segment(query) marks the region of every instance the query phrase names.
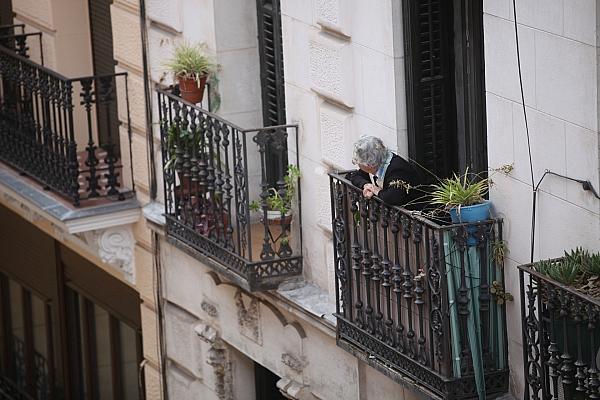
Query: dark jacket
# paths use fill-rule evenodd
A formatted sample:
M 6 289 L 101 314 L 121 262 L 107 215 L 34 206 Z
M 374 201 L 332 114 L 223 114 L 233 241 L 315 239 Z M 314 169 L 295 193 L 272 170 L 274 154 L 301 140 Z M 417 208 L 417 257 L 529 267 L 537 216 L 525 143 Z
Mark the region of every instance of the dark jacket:
M 423 196 L 422 189 L 414 189 L 415 186 L 425 184 L 420 173 L 414 165 L 396 154 L 394 154 L 387 169 L 383 178 L 383 187 L 380 191 L 377 196 L 387 204 L 392 205 L 406 206 L 409 210 L 420 210 L 422 201 L 416 200 Z M 361 170 L 348 173 L 347 178 L 356 186 L 362 189 L 364 185 L 371 182 L 369 174 Z

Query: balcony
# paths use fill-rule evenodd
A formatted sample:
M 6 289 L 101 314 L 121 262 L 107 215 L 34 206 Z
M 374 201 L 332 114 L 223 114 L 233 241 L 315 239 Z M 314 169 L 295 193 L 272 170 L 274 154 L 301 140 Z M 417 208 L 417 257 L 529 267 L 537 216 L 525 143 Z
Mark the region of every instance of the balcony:
M 365 199 L 361 190 L 352 185 L 342 174 L 330 173 L 337 302 L 337 339 L 338 345 L 399 382 L 412 387 L 435 399 L 473 399 L 484 393 L 491 397 L 508 391 L 508 372 L 502 260 L 496 250 L 501 243 L 501 220 L 492 220 L 471 224 L 441 225 L 405 209 L 386 205 L 377 198 Z
M 600 300 L 582 291 L 558 282 L 537 271 L 533 264 L 519 266 L 521 297 L 521 307 L 523 326 L 523 351 L 525 382 L 525 397 L 533 399 L 600 399 L 600 374 L 598 370 L 598 354 L 600 343 Z M 595 282 L 597 278 L 593 277 L 586 281 L 590 287 L 596 287 Z M 563 258 L 548 261 L 554 266 L 561 263 Z
M 83 205 L 99 205 L 111 200 L 122 200 L 133 197 L 134 189 L 131 169 L 125 169 L 121 161 L 122 150 L 130 153 L 130 132 L 129 124 L 121 129 L 119 119 L 129 121 L 129 112 L 126 73 L 82 77 L 73 79 L 64 76 L 29 59 L 27 39 L 39 34 L 18 33 L 21 25 L 0 28 L 0 160 L 41 185 L 46 190 L 51 190 L 77 207 Z M 117 86 L 124 91 L 121 96 L 122 103 L 117 100 Z M 119 130 L 124 129 L 124 134 L 120 135 Z
M 221 274 L 247 290 L 254 291 L 275 289 L 284 280 L 301 275 L 302 271 L 300 196 L 297 177 L 288 174 L 289 165 L 297 167 L 297 163 L 288 163 L 288 159 L 297 153 L 297 126 L 290 125 L 253 129 L 243 129 L 220 117 L 184 101 L 172 89 L 158 89 L 159 113 L 162 148 L 166 227 L 167 238 L 174 244 L 197 257 Z M 277 197 L 291 200 L 283 213 L 272 212 L 270 199 Z M 298 192 L 292 197 L 291 187 Z

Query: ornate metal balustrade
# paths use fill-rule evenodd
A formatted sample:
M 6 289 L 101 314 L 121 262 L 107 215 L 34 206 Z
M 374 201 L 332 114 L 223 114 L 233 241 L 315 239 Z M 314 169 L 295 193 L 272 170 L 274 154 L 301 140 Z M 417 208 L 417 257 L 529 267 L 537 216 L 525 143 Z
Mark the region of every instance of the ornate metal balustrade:
M 34 398 L 19 388 L 19 387 L 6 377 L 0 375 L 0 400 L 33 400 Z
M 29 52 L 28 39 L 35 37 L 37 38 L 37 43 L 39 50 L 39 56 L 41 65 L 44 65 L 43 51 L 42 46 L 42 32 L 35 32 L 25 33 L 25 24 L 16 24 L 14 25 L 0 25 L 0 46 L 11 48 L 18 54 L 29 59 Z
M 501 244 L 501 221 L 493 220 L 472 224 L 440 225 L 405 209 L 386 205 L 377 198 L 365 199 L 361 190 L 352 185 L 342 174 L 330 173 L 332 217 L 334 240 L 337 305 L 337 337 L 338 345 L 400 382 L 413 386 L 431 398 L 444 399 L 471 399 L 485 392 L 489 397 L 507 391 L 508 377 L 505 310 L 502 304 L 503 282 L 502 260 L 494 250 Z
M 123 128 L 130 138 L 122 142 L 129 144 L 129 149 L 121 149 L 119 115 L 129 122 L 127 73 L 69 79 L 25 57 L 13 48 L 0 46 L 0 159 L 54 191 L 69 199 L 77 206 L 83 201 L 100 198 L 123 199 L 133 195 L 132 168 L 124 172 L 121 160 L 121 150 L 127 150 L 131 156 L 130 124 Z M 125 91 L 124 104 L 117 104 L 117 86 Z
M 284 280 L 302 273 L 300 197 L 299 187 L 289 212 L 273 218 L 266 199 L 276 194 L 285 199 L 287 191 L 284 181 L 287 173 L 287 159 L 297 153 L 297 126 L 289 125 L 247 130 L 201 108 L 184 101 L 169 89 L 158 89 L 165 197 L 165 211 L 168 237 L 171 242 L 195 255 L 201 255 L 203 261 L 247 290 L 255 291 L 275 288 Z M 274 185 L 267 180 L 267 168 L 273 168 L 278 180 Z M 269 163 L 269 152 L 275 162 L 276 166 Z M 253 202 L 256 209 L 251 210 Z
M 526 383 L 525 397 L 529 399 L 600 399 L 600 374 L 597 363 L 600 345 L 600 300 L 557 282 L 535 271 L 531 263 L 519 267 L 521 294 L 521 309 L 522 315 L 524 371 Z

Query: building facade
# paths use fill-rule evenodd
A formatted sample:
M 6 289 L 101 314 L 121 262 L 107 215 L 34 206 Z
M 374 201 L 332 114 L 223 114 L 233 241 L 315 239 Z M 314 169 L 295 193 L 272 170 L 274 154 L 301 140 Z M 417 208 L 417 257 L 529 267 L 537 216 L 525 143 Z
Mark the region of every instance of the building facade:
M 545 349 L 558 339 L 544 336 L 543 296 L 538 282 L 516 268 L 533 260 L 554 258 L 579 245 L 596 252 L 600 247 L 600 204 L 593 191 L 600 187 L 597 1 L 427 0 L 355 1 L 325 0 L 124 0 L 79 2 L 72 0 L 12 0 L 11 10 L 0 9 L 6 43 L 0 49 L 3 106 L 0 144 L 0 230 L 5 261 L 0 261 L 1 366 L 3 390 L 24 390 L 31 398 L 265 399 L 327 399 L 528 398 L 555 393 L 558 382 L 593 393 L 594 362 L 562 348 L 557 369 Z M 440 178 L 467 170 L 489 174 L 494 220 L 469 226 L 447 225 L 378 202 L 364 200 L 339 171 L 351 170 L 353 142 L 365 134 L 381 137 L 389 148 Z M 204 43 L 219 65 L 201 104 L 183 102 L 165 64 L 178 42 Z M 579 343 L 583 322 L 594 338 L 594 302 L 574 310 Z M 279 216 L 271 217 L 270 197 L 292 193 L 292 202 Z M 301 179 L 290 179 L 297 165 Z

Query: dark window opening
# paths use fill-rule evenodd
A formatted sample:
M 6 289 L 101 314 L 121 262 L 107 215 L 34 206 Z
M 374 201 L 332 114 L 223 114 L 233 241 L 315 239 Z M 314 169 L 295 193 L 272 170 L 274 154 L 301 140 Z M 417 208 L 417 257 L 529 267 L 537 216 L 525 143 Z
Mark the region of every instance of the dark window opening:
M 437 177 L 447 177 L 456 172 L 464 172 L 468 167 L 470 172 L 482 172 L 487 170 L 487 161 L 484 88 L 483 33 L 483 12 L 481 2 L 466 0 L 403 0 L 405 47 L 407 105 L 410 157 Z
M 258 363 L 254 363 L 255 373 L 255 377 L 256 399 L 265 400 L 285 400 L 285 398 L 276 386 L 276 385 L 280 378 L 269 370 Z

